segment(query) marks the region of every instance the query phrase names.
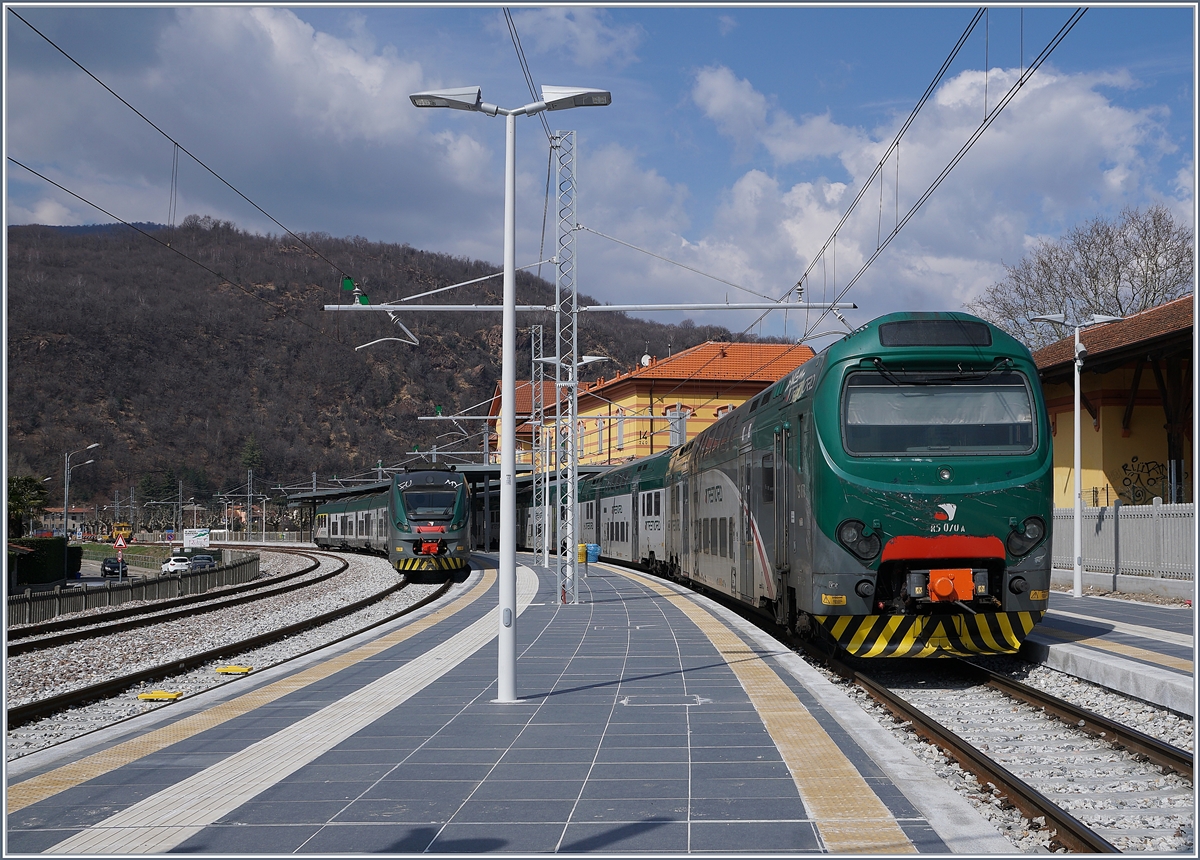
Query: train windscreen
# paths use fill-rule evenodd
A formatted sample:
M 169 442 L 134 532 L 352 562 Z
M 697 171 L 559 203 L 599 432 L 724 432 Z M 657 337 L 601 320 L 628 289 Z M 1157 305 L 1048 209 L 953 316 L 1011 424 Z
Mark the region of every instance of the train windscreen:
M 452 517 L 454 510 L 456 495 L 455 491 L 435 490 L 409 490 L 401 492 L 407 514 L 413 519 L 427 521 L 446 521 Z
M 927 375 L 896 373 L 862 372 L 849 375 L 843 392 L 842 433 L 846 452 L 858 456 L 917 456 L 933 454 L 1023 454 L 1032 452 L 1035 442 L 1033 399 L 1025 377 L 1015 372 L 990 373 L 978 378 L 961 375 L 935 379 Z

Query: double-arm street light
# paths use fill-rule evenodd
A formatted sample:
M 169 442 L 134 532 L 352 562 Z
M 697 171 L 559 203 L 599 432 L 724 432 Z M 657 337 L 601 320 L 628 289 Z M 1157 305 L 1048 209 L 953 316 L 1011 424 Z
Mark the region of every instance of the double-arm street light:
M 64 581 L 68 576 L 69 554 L 67 550 L 70 540 L 68 527 L 69 507 L 69 490 L 70 476 L 73 469 L 83 465 L 94 463 L 94 458 L 72 466 L 69 459 L 76 453 L 97 448 L 101 443 L 92 443 L 84 448 L 65 454 L 64 481 L 63 529 L 65 542 L 64 547 Z
M 1074 326 L 1074 442 L 1073 457 L 1074 486 L 1073 557 L 1073 584 L 1072 593 L 1074 597 L 1082 597 L 1082 490 L 1081 467 L 1081 395 L 1080 376 L 1086 351 L 1081 342 L 1080 333 L 1082 329 L 1098 324 L 1119 321 L 1124 318 L 1094 313 L 1090 319 Z M 1068 325 L 1064 314 L 1050 314 L 1030 317 L 1031 321 L 1048 322 L 1064 326 Z
M 546 110 L 552 111 L 584 106 L 605 106 L 611 104 L 611 93 L 594 89 L 542 86 L 542 100 L 513 109 L 506 109 L 481 101 L 481 87 L 473 86 L 412 94 L 410 100 L 417 108 L 446 108 L 478 112 L 491 116 L 502 115 L 506 118 L 505 156 L 502 342 L 500 527 L 499 590 L 499 644 L 497 701 L 515 702 L 516 531 L 515 490 L 515 383 L 516 379 L 515 266 L 515 118 L 520 115 L 531 116 Z

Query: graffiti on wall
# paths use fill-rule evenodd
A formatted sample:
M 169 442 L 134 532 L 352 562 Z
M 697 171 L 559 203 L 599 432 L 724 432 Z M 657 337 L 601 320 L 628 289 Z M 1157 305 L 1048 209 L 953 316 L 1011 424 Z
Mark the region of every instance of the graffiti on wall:
M 1156 496 L 1165 498 L 1168 478 L 1168 467 L 1166 463 L 1154 460 L 1141 461 L 1135 454 L 1127 463 L 1122 464 L 1122 488 L 1120 495 L 1123 501 L 1130 504 L 1148 504 Z

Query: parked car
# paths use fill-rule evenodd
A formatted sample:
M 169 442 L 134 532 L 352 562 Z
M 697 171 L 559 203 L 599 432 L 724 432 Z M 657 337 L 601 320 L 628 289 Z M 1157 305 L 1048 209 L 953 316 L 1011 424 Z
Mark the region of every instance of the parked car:
M 195 571 L 210 568 L 215 568 L 217 565 L 212 555 L 205 554 L 196 554 L 191 557 L 190 570 Z
M 162 564 L 161 568 L 161 572 L 165 574 L 187 572 L 190 568 L 191 563 L 189 558 L 181 553 L 173 553 L 169 559 Z
M 115 557 L 104 558 L 102 562 L 101 570 L 102 576 L 128 576 L 128 564 L 123 559 L 119 560 Z

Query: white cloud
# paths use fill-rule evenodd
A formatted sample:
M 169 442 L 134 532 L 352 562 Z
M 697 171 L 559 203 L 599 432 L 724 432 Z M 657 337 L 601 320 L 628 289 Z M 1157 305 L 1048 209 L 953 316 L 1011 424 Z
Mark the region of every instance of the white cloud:
M 517 11 L 511 14 L 524 44 L 531 45 L 537 53 L 553 55 L 566 59 L 583 68 L 623 67 L 637 61 L 637 49 L 644 36 L 644 30 L 638 25 L 614 25 L 610 13 L 600 9 L 574 6 L 570 7 L 552 7 Z M 507 27 L 501 22 L 497 27 L 508 38 Z M 587 82 L 573 82 L 572 85 L 586 85 Z
M 1150 166 L 1169 147 L 1163 143 L 1162 110 L 1130 110 L 1106 98 L 1101 88 L 1133 86 L 1127 75 L 1064 75 L 1045 68 L 1028 83 L 856 285 L 851 295 L 883 312 L 900 306 L 956 308 L 1004 274 L 1001 262 L 1016 262 L 1032 233 L 1050 228 L 1054 236 L 1069 228 L 1081 211 L 1089 216 L 1155 196 Z M 697 72 L 691 98 L 744 158 L 760 146 L 779 166 L 823 156 L 836 156 L 852 178 L 848 187 L 821 181 L 800 183 L 783 190 L 757 169 L 745 173 L 723 200 L 710 237 L 697 241 L 697 248 L 722 247 L 713 264 L 744 268 L 739 277 L 783 289 L 793 283 L 829 236 L 850 201 L 868 179 L 898 128 L 901 116 L 885 127 L 865 131 L 838 124 L 829 113 L 797 120 L 771 105 L 770 98 L 724 67 L 710 67 Z M 966 70 L 945 82 L 903 138 L 898 175 L 893 157 L 885 168 L 881 191 L 878 176 L 840 232 L 836 244 L 836 277 L 833 245 L 810 273 L 810 286 L 845 285 L 984 119 L 984 74 Z M 1018 78 L 1018 70 L 991 70 L 986 85 L 990 108 Z M 1190 212 L 1191 172 L 1181 170 L 1170 190 Z
M 721 35 L 726 36 L 738 26 L 738 23 L 734 17 L 730 15 L 720 15 L 718 18 L 718 28 Z

